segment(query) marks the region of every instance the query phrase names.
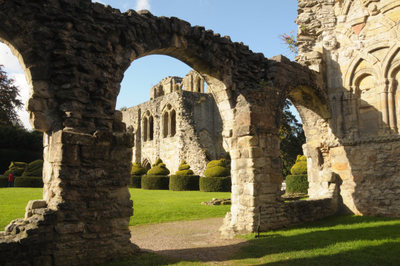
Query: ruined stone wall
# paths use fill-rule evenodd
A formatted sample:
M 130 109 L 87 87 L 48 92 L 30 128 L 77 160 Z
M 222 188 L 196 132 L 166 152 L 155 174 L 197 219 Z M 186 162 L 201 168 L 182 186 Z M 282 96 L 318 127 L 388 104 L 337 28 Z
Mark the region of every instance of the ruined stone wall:
M 209 160 L 218 159 L 226 156 L 222 144 L 222 123 L 220 115 L 212 95 L 203 93 L 198 93 L 180 90 L 170 93 L 163 96 L 159 96 L 154 99 L 123 111 L 123 121 L 128 128 L 132 127 L 135 137 L 135 144 L 133 148 L 133 161 L 154 163 L 157 158 L 161 158 L 169 170 L 173 173 L 177 171 L 181 160 L 186 160 L 195 174 L 202 175 Z M 176 134 L 164 136 L 164 113 L 173 110 L 176 112 Z M 153 140 L 145 141 L 143 135 L 143 118 L 148 111 L 154 118 L 154 136 Z
M 299 0 L 298 34 L 299 51 L 298 61 L 320 72 L 326 83 L 329 100 L 330 117 L 323 119 L 314 112 L 313 108 L 305 108 L 299 104 L 299 110 L 303 120 L 307 139 L 305 151 L 309 159 L 308 164 L 310 185 L 309 194 L 314 198 L 326 196 L 331 185 L 336 182 L 340 182 L 340 191 L 345 207 L 353 213 L 371 215 L 400 216 L 400 161 L 398 156 L 400 111 L 398 86 L 400 79 L 399 61 L 400 57 L 400 2 L 396 0 L 321 0 L 315 1 Z
M 115 110 L 116 100 L 125 71 L 135 59 L 152 54 L 162 54 L 172 56 L 184 62 L 201 74 L 214 98 L 223 122 L 222 135 L 224 148 L 231 153 L 232 206 L 223 226 L 224 233 L 247 233 L 256 231 L 259 208 L 262 221 L 283 227 L 287 223 L 279 223 L 286 211 L 280 200 L 281 171 L 278 129 L 281 110 L 288 93 L 297 87 L 313 95 L 325 95 L 317 76 L 307 68 L 280 58 L 269 60 L 261 54 L 254 53 L 245 45 L 232 42 L 228 36 L 222 37 L 214 32 L 178 19 L 154 16 L 147 11 L 137 12 L 130 10 L 124 13 L 110 7 L 87 0 L 64 0 L 44 1 L 8 0 L 0 2 L 0 39 L 10 46 L 21 61 L 32 90 L 28 105 L 31 121 L 35 128 L 44 132 L 44 204 L 34 207 L 30 206 L 24 219 L 12 222 L 5 233 L 0 234 L 0 264 L 13 265 L 80 265 L 97 264 L 109 259 L 132 255 L 136 248 L 130 241 L 129 221 L 132 214 L 132 203 L 127 186 L 129 182 L 132 156 L 133 134 L 127 131 L 120 112 Z M 20 251 L 9 257 L 12 247 L 17 247 Z

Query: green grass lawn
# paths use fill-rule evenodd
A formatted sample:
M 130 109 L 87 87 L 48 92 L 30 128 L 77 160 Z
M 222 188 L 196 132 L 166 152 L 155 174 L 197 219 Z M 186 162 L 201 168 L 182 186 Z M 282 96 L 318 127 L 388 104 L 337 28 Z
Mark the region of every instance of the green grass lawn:
M 226 261 L 222 265 L 298 265 L 302 266 L 315 265 L 350 265 L 354 266 L 363 265 L 400 265 L 400 219 L 393 219 L 353 216 L 340 216 L 325 219 L 321 221 L 290 229 L 273 231 L 261 234 L 260 239 L 252 235 L 243 236 L 248 240 L 248 244 L 232 260 Z M 151 253 L 144 253 L 133 258 L 129 258 L 113 262 L 107 265 L 215 265 L 212 263 L 193 261 L 192 262 L 175 260 Z
M 134 202 L 134 215 L 130 220 L 130 225 L 157 223 L 182 220 L 191 220 L 215 217 L 222 217 L 230 210 L 230 205 L 218 206 L 206 206 L 199 204 L 203 201 L 209 201 L 213 198 L 230 198 L 230 193 L 216 193 L 193 191 L 176 192 L 165 190 L 152 190 L 130 189 L 131 197 Z M 30 200 L 42 198 L 42 188 L 0 188 L 0 232 L 12 219 L 21 218 L 24 216 L 26 204 Z
M 248 246 L 242 248 L 241 252 L 223 265 L 355 265 L 400 265 L 400 219 L 396 219 L 350 216 L 338 216 L 294 228 L 263 233 L 259 239 L 251 235 L 244 236 L 248 241 Z M 212 217 L 222 217 L 229 210 L 230 206 L 206 206 L 200 205 L 200 201 L 207 201 L 214 197 L 219 198 L 228 198 L 230 193 L 175 192 L 169 191 L 154 191 L 135 189 L 129 189 L 134 202 L 135 215 L 131 219 L 131 225 L 181 220 L 191 220 Z M 42 198 L 42 189 L 34 188 L 0 188 L 0 228 L 4 228 L 12 219 L 23 217 L 26 204 L 28 200 Z M 197 262 L 176 261 L 151 253 L 145 253 L 134 257 L 118 261 L 112 265 L 202 265 L 205 263 Z

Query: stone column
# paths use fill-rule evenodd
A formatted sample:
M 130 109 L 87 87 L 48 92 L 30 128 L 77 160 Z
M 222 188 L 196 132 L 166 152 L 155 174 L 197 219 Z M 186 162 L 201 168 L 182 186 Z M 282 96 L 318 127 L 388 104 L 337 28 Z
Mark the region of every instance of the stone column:
M 239 96 L 234 119 L 234 127 L 230 153 L 232 161 L 231 165 L 232 187 L 232 203 L 231 212 L 225 217 L 224 224 L 220 230 L 223 237 L 229 238 L 236 234 L 255 232 L 260 224 L 260 230 L 266 230 L 272 226 L 276 219 L 269 220 L 271 212 L 278 214 L 282 210 L 275 210 L 280 208 L 279 200 L 281 195 L 280 186 L 282 181 L 278 131 L 278 126 L 275 118 L 274 99 L 270 96 L 268 91 L 252 91 L 245 97 Z M 254 102 L 248 102 L 256 99 L 258 99 Z

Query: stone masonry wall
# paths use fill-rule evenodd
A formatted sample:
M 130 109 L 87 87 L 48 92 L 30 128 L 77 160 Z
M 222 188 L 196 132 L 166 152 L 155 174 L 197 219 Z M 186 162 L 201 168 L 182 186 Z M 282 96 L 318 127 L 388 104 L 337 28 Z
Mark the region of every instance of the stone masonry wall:
M 28 105 L 32 126 L 45 133 L 44 149 L 43 196 L 44 204 L 28 207 L 27 214 L 23 220 L 13 221 L 5 233 L 0 234 L 0 264 L 17 265 L 80 265 L 97 264 L 110 259 L 133 255 L 137 248 L 130 241 L 129 221 L 133 210 L 127 185 L 129 181 L 134 137 L 122 121 L 122 113 L 115 110 L 116 100 L 124 73 L 135 59 L 152 54 L 162 54 L 172 56 L 184 62 L 201 74 L 214 98 L 221 117 L 223 146 L 230 153 L 232 161 L 232 206 L 223 226 L 224 234 L 254 232 L 257 227 L 257 210 L 261 207 L 262 221 L 278 216 L 266 212 L 272 208 L 277 215 L 286 212 L 280 202 L 280 185 L 282 181 L 278 133 L 280 113 L 287 95 L 297 89 L 312 95 L 325 95 L 324 88 L 315 73 L 307 68 L 283 58 L 266 59 L 262 54 L 253 53 L 246 45 L 232 42 L 228 36 L 222 37 L 214 32 L 175 18 L 157 17 L 146 11 L 138 13 L 132 10 L 123 13 L 108 6 L 86 0 L 54 0 L 50 1 L 0 0 L 0 37 L 20 59 L 32 90 Z M 308 106 L 315 102 L 304 96 L 304 103 Z M 19 252 L 9 256 L 12 247 L 18 247 Z M 277 226 L 279 218 L 273 221 Z
M 177 171 L 181 160 L 186 160 L 195 174 L 202 175 L 209 160 L 217 159 L 225 157 L 225 152 L 222 146 L 222 122 L 216 105 L 212 95 L 180 90 L 162 96 L 123 111 L 123 121 L 128 128 L 132 126 L 135 136 L 135 145 L 133 148 L 133 159 L 142 162 L 146 161 L 151 164 L 155 162 L 157 158 L 161 158 L 173 175 Z M 163 137 L 163 111 L 169 104 L 176 113 L 176 134 L 172 136 Z M 144 141 L 142 124 L 143 120 L 142 117 L 148 111 L 154 116 L 154 139 L 150 141 Z
M 299 49 L 298 61 L 320 72 L 321 76 L 325 78 L 331 113 L 330 117 L 323 119 L 316 115 L 313 108 L 304 108 L 299 104 L 307 138 L 305 149 L 308 159 L 309 178 L 310 184 L 309 195 L 314 198 L 327 196 L 330 184 L 338 182 L 345 209 L 357 214 L 370 215 L 400 216 L 400 161 L 398 156 L 400 112 L 398 86 L 400 78 L 400 70 L 399 66 L 400 54 L 399 40 L 400 36 L 400 2 L 395 0 L 353 0 L 336 1 L 326 0 L 311 1 L 299 0 L 299 33 L 298 37 Z

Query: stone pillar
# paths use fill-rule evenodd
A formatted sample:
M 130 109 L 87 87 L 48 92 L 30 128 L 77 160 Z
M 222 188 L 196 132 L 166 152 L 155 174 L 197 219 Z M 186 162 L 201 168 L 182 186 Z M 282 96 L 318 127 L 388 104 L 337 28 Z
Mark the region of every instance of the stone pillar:
M 234 127 L 230 153 L 231 157 L 232 195 L 232 203 L 231 212 L 226 215 L 223 225 L 220 230 L 223 237 L 229 238 L 236 234 L 248 233 L 256 231 L 260 221 L 260 229 L 263 230 L 274 227 L 275 219 L 270 219 L 271 210 L 274 214 L 282 212 L 279 201 L 281 193 L 280 188 L 282 180 L 278 130 L 278 126 L 275 119 L 274 106 L 276 103 L 267 91 L 252 91 L 246 98 L 239 96 L 234 121 Z M 257 99 L 255 103 L 245 102 Z M 269 98 L 269 104 L 266 103 Z

